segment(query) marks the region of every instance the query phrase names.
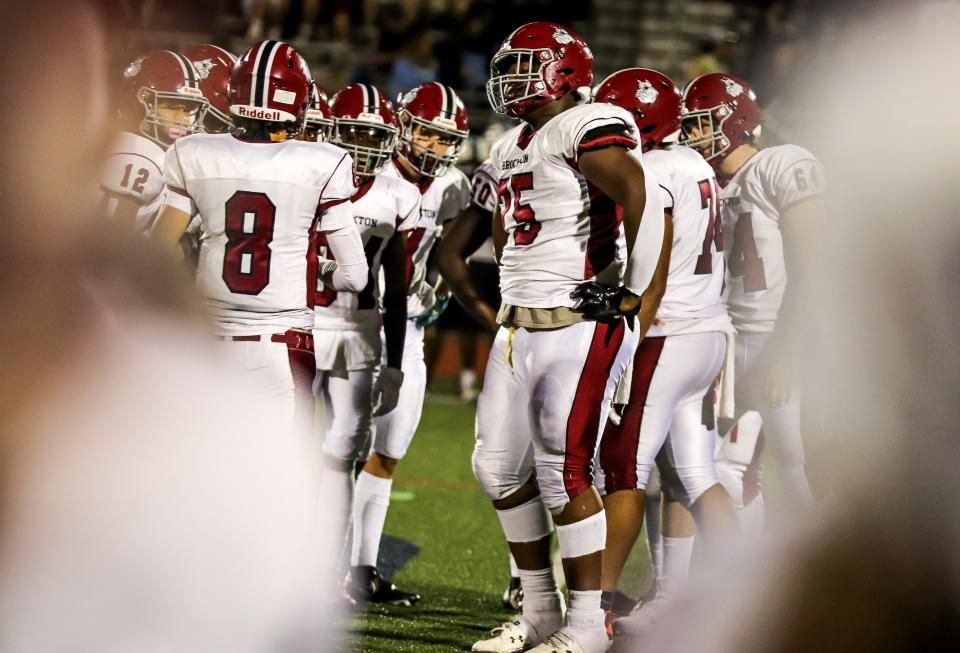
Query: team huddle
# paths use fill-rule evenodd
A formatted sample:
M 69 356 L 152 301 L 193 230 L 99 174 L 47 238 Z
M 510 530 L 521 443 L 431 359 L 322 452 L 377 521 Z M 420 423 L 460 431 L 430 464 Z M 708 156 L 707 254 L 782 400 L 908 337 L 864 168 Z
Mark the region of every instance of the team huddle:
M 341 554 L 344 602 L 412 605 L 421 598 L 379 577 L 376 565 L 395 472 L 418 428 L 425 395 L 424 329 L 437 319 L 451 292 L 469 313 L 496 332 L 477 406 L 473 470 L 493 505 L 511 553 L 511 585 L 503 599 L 520 613 L 471 646 L 477 652 L 600 653 L 617 636 L 643 632 L 687 580 L 696 533 L 706 547 L 732 533 L 755 536 L 764 523 L 759 460 L 768 443 L 792 509 L 802 510 L 814 500 L 807 483 L 790 345 L 805 298 L 799 270 L 823 212 L 824 171 L 812 154 L 793 144 L 759 149 L 760 111 L 749 84 L 728 74 L 704 74 L 680 91 L 666 75 L 642 67 L 618 71 L 593 88 L 593 55 L 581 37 L 561 25 L 536 21 L 514 30 L 491 60 L 487 93 L 492 109 L 520 122 L 498 138 L 470 181 L 456 166 L 469 134 L 465 106 L 452 88 L 439 83 L 420 84 L 393 103 L 371 84 L 350 84 L 328 99 L 296 49 L 280 41 L 261 41 L 237 58 L 212 44 L 146 54 L 126 68 L 122 131 L 107 160 L 101 182 L 104 209 L 115 221 L 154 239 L 190 265 L 212 318 L 218 345 L 267 401 L 288 413 L 291 426 L 311 429 L 318 398 L 323 408 L 323 501 L 340 509 L 325 530 Z M 656 592 L 639 604 L 618 590 L 620 576 L 645 521 L 657 574 Z M 489 237 L 494 244 L 503 303 L 497 312 L 483 300 L 466 272 L 465 259 Z M 567 588 L 561 593 L 550 558 L 555 529 Z

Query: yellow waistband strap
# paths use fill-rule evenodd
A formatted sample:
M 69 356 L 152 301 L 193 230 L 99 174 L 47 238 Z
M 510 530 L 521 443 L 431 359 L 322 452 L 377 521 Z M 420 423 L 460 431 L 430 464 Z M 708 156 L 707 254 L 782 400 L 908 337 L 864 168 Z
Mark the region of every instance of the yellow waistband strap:
M 506 344 L 504 356 L 504 363 L 508 364 L 513 368 L 512 357 L 512 340 L 516 327 L 510 326 L 508 330 L 507 342 Z

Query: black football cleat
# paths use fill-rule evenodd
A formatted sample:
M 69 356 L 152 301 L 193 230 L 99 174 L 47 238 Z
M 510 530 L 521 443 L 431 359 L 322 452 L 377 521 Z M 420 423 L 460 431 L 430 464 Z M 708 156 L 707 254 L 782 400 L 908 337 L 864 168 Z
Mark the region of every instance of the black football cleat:
M 351 569 L 350 579 L 347 585 L 348 591 L 358 604 L 367 603 L 376 603 L 405 606 L 412 606 L 420 600 L 420 595 L 402 591 L 394 585 L 380 577 L 376 568 L 371 566 L 358 566 Z
M 515 612 L 520 612 L 523 600 L 523 590 L 521 586 L 521 582 L 519 577 L 511 577 L 509 584 L 502 596 L 502 604 L 504 609 Z

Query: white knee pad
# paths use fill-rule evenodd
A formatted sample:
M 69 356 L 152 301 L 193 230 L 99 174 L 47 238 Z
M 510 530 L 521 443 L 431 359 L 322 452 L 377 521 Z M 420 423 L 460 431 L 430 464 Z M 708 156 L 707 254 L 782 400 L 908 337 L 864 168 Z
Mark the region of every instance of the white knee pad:
M 513 508 L 496 511 L 507 541 L 517 543 L 538 541 L 549 535 L 552 531 L 551 520 L 539 496 Z
M 603 550 L 606 542 L 606 526 L 605 511 L 600 512 L 585 519 L 571 524 L 557 526 L 557 534 L 561 558 L 576 558 Z
M 475 448 L 472 457 L 472 465 L 475 476 L 481 488 L 490 500 L 496 501 L 509 496 L 518 490 L 528 482 L 532 475 L 532 461 L 527 460 L 527 464 L 514 465 L 505 465 L 499 452 L 493 452 Z

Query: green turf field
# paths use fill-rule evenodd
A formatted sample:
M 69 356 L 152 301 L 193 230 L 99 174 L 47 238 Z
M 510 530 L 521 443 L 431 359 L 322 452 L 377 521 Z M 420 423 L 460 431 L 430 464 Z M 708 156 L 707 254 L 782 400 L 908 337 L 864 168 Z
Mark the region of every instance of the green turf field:
M 471 470 L 470 458 L 473 444 L 474 405 L 458 403 L 441 396 L 427 399 L 420 427 L 407 456 L 398 469 L 381 552 L 381 570 L 387 577 L 400 565 L 392 579 L 405 590 L 419 592 L 424 599 L 413 608 L 370 606 L 355 621 L 350 652 L 404 652 L 428 653 L 469 650 L 471 643 L 510 616 L 501 609 L 500 596 L 508 580 L 507 551 L 494 511 L 477 486 Z M 629 566 L 626 586 L 639 587 L 646 577 L 647 564 L 645 546 L 638 546 Z

